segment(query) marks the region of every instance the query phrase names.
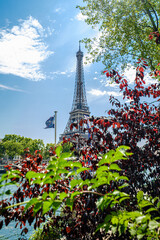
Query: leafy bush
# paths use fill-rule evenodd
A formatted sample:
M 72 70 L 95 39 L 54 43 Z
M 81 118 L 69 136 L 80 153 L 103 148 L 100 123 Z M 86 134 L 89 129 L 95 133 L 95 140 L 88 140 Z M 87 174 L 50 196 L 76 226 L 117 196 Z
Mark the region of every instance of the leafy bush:
M 160 202 L 158 197 L 153 199 L 143 195 L 142 191 L 138 192 L 136 200 L 124 191 L 121 190 L 128 187 L 128 178 L 122 174 L 122 170 L 117 163 L 121 160 L 126 161 L 131 154 L 126 151 L 130 148 L 126 146 L 121 146 L 115 150 L 112 150 L 105 154 L 98 163 L 97 170 L 93 172 L 92 178 L 81 179 L 79 174 L 89 173 L 92 170 L 83 166 L 81 162 L 77 162 L 73 160 L 67 160 L 68 157 L 71 157 L 71 153 L 62 153 L 62 146 L 56 148 L 56 156 L 54 156 L 45 170 L 37 171 L 26 171 L 24 177 L 24 171 L 10 170 L 1 178 L 1 187 L 7 184 L 12 184 L 20 181 L 23 174 L 23 183 L 11 199 L 17 200 L 17 203 L 11 205 L 9 200 L 2 200 L 1 215 L 5 217 L 5 223 L 7 226 L 10 221 L 17 219 L 20 224 L 20 229 L 27 221 L 31 224 L 35 219 L 34 228 L 39 227 L 42 222 L 48 222 L 44 225 L 43 230 L 39 230 L 35 236 L 35 240 L 41 233 L 41 239 L 47 239 L 50 233 L 53 239 L 59 239 L 64 236 L 68 239 L 100 239 L 104 236 L 109 233 L 111 239 L 117 239 L 117 236 L 122 236 L 141 239 L 145 236 L 148 239 L 157 238 L 160 225 L 159 220 L 159 214 Z M 25 202 L 22 196 L 23 189 L 25 189 L 25 193 L 30 193 L 26 196 L 32 199 Z M 111 191 L 107 189 L 112 183 L 116 184 L 115 190 Z M 137 200 L 137 204 L 133 207 L 130 203 Z M 27 232 L 26 226 L 21 233 Z M 49 222 L 47 217 L 50 216 L 51 220 Z M 57 232 L 58 236 L 54 237 Z M 7 183 L 2 183 L 7 180 Z M 59 210 L 62 213 L 59 215 Z M 32 160 L 30 167 L 32 167 Z M 48 230 L 52 228 L 52 231 Z

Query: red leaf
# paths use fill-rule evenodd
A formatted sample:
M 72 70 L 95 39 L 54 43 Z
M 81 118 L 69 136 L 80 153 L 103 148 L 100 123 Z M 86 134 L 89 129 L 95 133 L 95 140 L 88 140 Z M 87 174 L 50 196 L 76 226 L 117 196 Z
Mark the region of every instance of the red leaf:
M 144 68 L 142 67 L 140 67 L 139 70 L 140 72 L 144 72 Z
M 66 227 L 66 232 L 69 233 L 71 232 L 71 228 L 70 227 Z

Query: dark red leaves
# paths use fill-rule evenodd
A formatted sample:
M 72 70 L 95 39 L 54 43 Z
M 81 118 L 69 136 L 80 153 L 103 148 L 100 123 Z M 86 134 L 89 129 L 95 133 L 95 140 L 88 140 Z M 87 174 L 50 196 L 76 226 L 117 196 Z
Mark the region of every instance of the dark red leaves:
M 156 44 L 160 44 L 160 35 L 158 31 L 156 32 L 154 32 L 150 33 L 149 38 L 151 40 L 152 40 L 154 36 L 155 40 Z
M 66 227 L 66 232 L 69 233 L 71 232 L 71 228 L 70 227 Z
M 0 230 L 3 226 L 3 221 L 4 220 L 0 221 Z
M 77 130 L 78 128 L 78 124 L 76 123 L 72 123 L 70 126 L 70 130 L 71 130 L 75 127 Z
M 22 234 L 24 232 L 26 235 L 28 233 L 28 229 L 26 228 L 25 228 L 22 230 Z

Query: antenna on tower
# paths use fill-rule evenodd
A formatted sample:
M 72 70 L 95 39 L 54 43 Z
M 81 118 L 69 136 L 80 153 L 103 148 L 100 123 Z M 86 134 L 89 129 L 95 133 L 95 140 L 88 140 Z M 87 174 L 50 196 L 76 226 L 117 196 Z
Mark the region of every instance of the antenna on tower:
M 80 44 L 81 40 L 79 40 L 79 51 L 81 51 L 81 48 Z

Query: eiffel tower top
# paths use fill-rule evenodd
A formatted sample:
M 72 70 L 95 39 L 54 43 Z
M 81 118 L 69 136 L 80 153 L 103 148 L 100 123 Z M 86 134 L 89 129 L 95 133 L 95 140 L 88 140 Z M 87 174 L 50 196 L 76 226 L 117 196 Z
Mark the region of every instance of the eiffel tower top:
M 76 74 L 75 85 L 73 101 L 72 107 L 72 111 L 79 110 L 89 111 L 89 106 L 88 108 L 87 102 L 85 88 L 84 76 L 83 63 L 83 52 L 81 51 L 80 40 L 79 42 L 79 50 L 76 54 L 77 60 Z

